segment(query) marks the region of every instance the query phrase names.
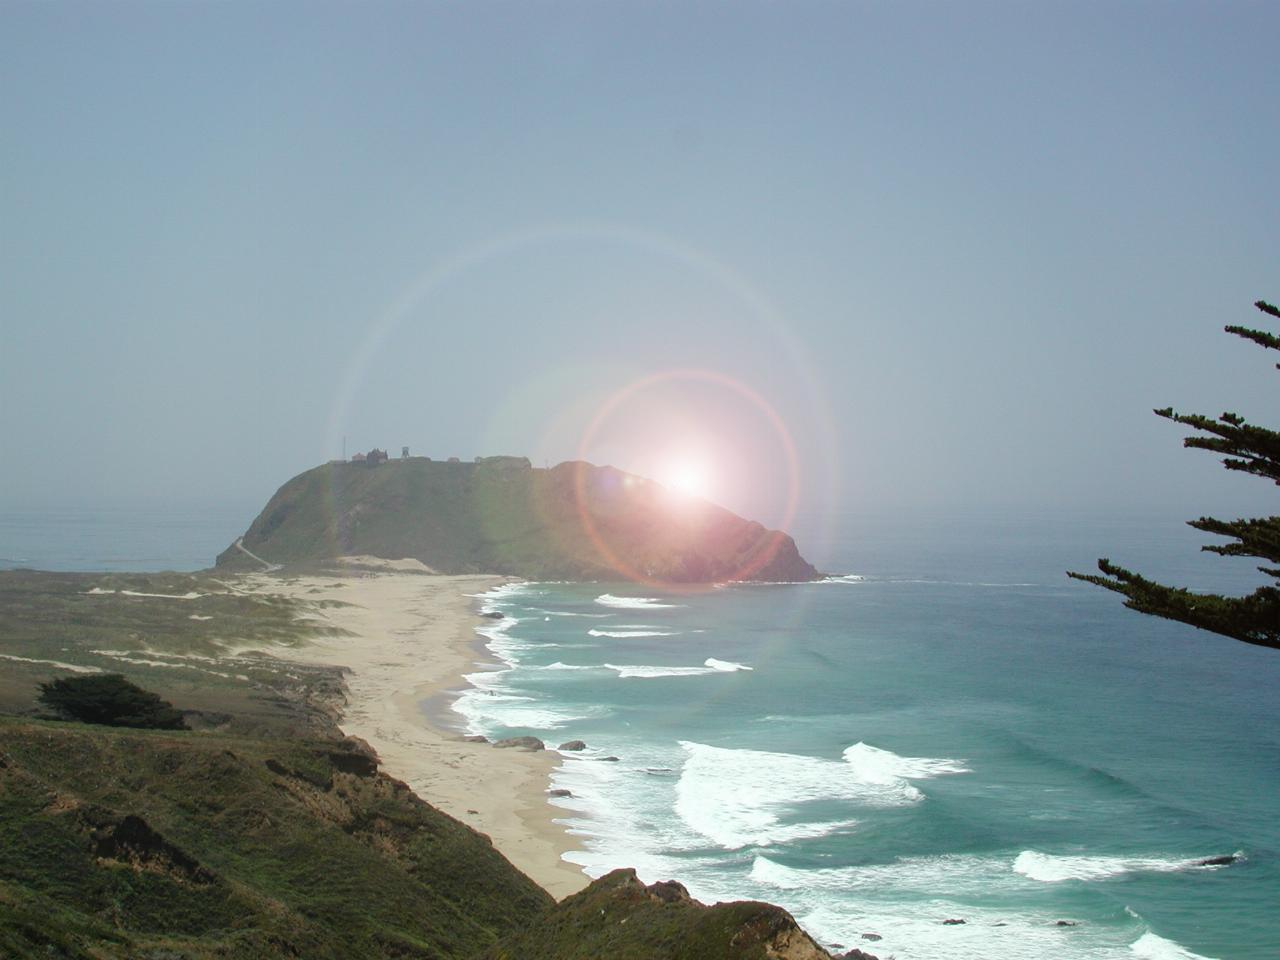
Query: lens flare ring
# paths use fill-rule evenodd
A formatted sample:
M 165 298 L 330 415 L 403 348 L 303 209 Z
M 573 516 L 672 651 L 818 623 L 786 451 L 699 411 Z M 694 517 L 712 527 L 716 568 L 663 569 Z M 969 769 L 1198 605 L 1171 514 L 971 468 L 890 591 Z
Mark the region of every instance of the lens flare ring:
M 627 401 L 660 384 L 677 381 L 711 384 L 729 390 L 749 402 L 768 422 L 783 449 L 787 473 L 787 490 L 783 518 L 779 529 L 770 532 L 766 541 L 753 550 L 747 562 L 724 578 L 724 582 L 749 580 L 772 561 L 786 537 L 786 531 L 794 521 L 798 507 L 800 484 L 799 460 L 793 439 L 785 423 L 774 407 L 759 393 L 741 381 L 719 371 L 696 368 L 677 368 L 655 373 L 634 381 L 612 395 L 602 405 L 584 431 L 578 447 L 578 461 L 586 461 L 589 450 L 609 418 Z M 583 530 L 606 563 L 626 580 L 669 591 L 688 592 L 709 589 L 715 585 L 685 583 L 663 580 L 647 575 L 618 554 L 603 535 L 589 508 L 586 469 L 577 469 L 574 478 L 575 505 Z

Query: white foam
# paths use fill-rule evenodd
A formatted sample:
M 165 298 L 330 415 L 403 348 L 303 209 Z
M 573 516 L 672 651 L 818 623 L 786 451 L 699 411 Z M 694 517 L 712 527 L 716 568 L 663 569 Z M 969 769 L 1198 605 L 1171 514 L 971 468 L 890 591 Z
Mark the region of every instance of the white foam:
M 963 765 L 963 761 L 944 758 L 914 758 L 902 757 L 889 751 L 858 742 L 843 751 L 844 760 L 856 770 L 859 777 L 868 783 L 892 783 L 901 779 L 926 779 L 942 775 L 967 773 L 971 771 Z
M 606 663 L 602 666 L 617 672 L 620 678 L 651 678 L 705 675 L 753 670 L 753 668 L 743 664 L 720 660 L 713 658 L 707 658 L 702 667 L 690 666 L 686 667 L 676 666 L 620 665 Z
M 847 574 L 845 575 L 830 575 L 814 582 L 821 584 L 847 584 L 864 582 L 865 578 L 863 576 L 854 574 Z
M 535 612 L 544 614 L 549 617 L 563 617 L 608 618 L 616 615 L 609 613 L 592 613 L 561 611 L 537 608 Z
M 663 603 L 658 598 L 635 597 L 621 597 L 605 593 L 597 597 L 594 602 L 605 606 L 624 609 L 652 609 L 675 608 L 683 605 L 677 604 Z
M 1130 950 L 1137 956 L 1146 960 L 1211 960 L 1213 959 L 1190 951 L 1175 942 L 1161 937 L 1149 930 L 1130 946 Z
M 453 709 L 466 719 L 469 733 L 492 733 L 496 728 L 542 731 L 557 730 L 584 719 L 604 715 L 601 708 L 574 709 L 556 706 L 522 694 L 503 690 L 495 679 L 496 674 L 471 674 L 465 678 L 473 684 L 473 688 L 464 692 L 453 704 Z
M 656 637 L 678 635 L 680 631 L 646 630 L 606 630 L 590 629 L 587 634 L 594 637 L 623 638 Z
M 1195 869 L 1214 869 L 1203 864 L 1204 858 L 1189 859 L 1183 858 L 1083 856 L 1061 856 L 1041 853 L 1033 850 L 1025 850 L 1018 855 L 1011 867 L 1015 872 L 1036 881 L 1052 883 L 1070 880 L 1097 881 L 1133 873 L 1153 873 L 1176 872 Z
M 863 805 L 894 806 L 918 802 L 923 794 L 903 779 L 890 782 L 864 779 L 853 764 L 820 758 L 743 749 L 729 749 L 681 741 L 687 757 L 677 788 L 676 813 L 693 829 L 728 850 L 753 844 L 762 846 L 794 839 L 824 835 L 853 825 L 853 819 L 783 824 L 782 818 L 796 812 L 797 805 L 812 801 L 841 800 Z
M 981 898 L 997 893 L 1015 892 L 1020 888 L 1025 889 L 1026 880 L 1009 872 L 1006 858 L 955 854 L 926 857 L 902 858 L 890 863 L 828 868 L 801 869 L 786 866 L 759 854 L 754 859 L 750 875 L 753 881 L 780 889 L 816 892 L 829 891 L 839 895 L 854 890 L 935 895 L 940 890 L 946 890 L 950 895 Z
M 882 957 L 895 957 L 899 960 L 973 960 L 978 957 L 1005 960 L 1133 960 L 1127 944 L 1134 931 L 1107 929 L 1098 925 L 1058 927 L 1049 915 L 984 908 L 939 898 L 914 901 L 909 905 L 875 902 L 834 905 L 814 902 L 802 891 L 784 894 L 781 905 L 791 910 L 803 928 L 821 942 L 850 944 L 865 948 Z M 966 919 L 965 924 L 947 925 L 941 921 L 952 917 Z M 862 939 L 862 933 L 874 933 L 881 938 L 872 943 Z

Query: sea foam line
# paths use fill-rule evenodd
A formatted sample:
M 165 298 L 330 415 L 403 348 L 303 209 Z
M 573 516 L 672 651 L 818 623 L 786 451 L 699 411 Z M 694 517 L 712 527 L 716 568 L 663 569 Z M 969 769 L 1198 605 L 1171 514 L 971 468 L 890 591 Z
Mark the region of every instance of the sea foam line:
M 616 671 L 620 678 L 651 678 L 707 675 L 719 673 L 728 673 L 753 670 L 752 667 L 742 664 L 708 657 L 702 667 L 686 666 L 617 665 L 608 663 L 602 664 L 605 668 Z
M 684 605 L 678 604 L 665 603 L 657 598 L 639 597 L 621 597 L 606 593 L 595 598 L 595 602 L 604 606 L 625 609 L 666 609 L 679 607 Z
M 1012 866 L 1013 871 L 1033 880 L 1049 883 L 1071 880 L 1090 881 L 1102 880 L 1134 873 L 1150 873 L 1179 872 L 1196 869 L 1217 869 L 1230 864 L 1207 862 L 1225 859 L 1221 856 L 1188 859 L 1183 858 L 1097 856 L 1060 856 L 1025 850 L 1018 855 Z M 1231 854 L 1231 863 L 1243 858 L 1243 853 Z
M 591 629 L 587 631 L 589 636 L 613 638 L 629 638 L 674 636 L 679 635 L 680 631 L 648 630 L 631 629 L 609 630 Z

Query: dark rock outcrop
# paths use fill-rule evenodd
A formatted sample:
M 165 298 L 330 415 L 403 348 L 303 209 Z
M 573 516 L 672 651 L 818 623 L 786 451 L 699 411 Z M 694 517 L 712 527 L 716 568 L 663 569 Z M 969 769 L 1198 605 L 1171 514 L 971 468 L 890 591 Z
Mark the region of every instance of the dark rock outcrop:
M 341 742 L 341 749 L 328 751 L 327 756 L 334 768 L 342 772 L 364 777 L 376 776 L 380 760 L 372 746 L 362 739 L 354 736 L 347 736 Z
M 557 749 L 563 751 L 580 751 L 586 748 L 585 742 L 581 740 L 573 740 L 560 744 Z
M 631 869 L 618 869 L 600 878 L 580 892 L 561 901 L 538 921 L 516 935 L 504 939 L 482 956 L 484 960 L 513 960 L 520 957 L 555 958 L 608 957 L 629 960 L 672 960 L 702 957 L 724 960 L 830 960 L 830 954 L 809 937 L 785 910 L 768 904 L 746 901 L 705 905 L 690 898 L 683 886 L 671 880 L 645 886 Z
M 678 882 L 673 880 L 659 881 L 649 885 L 648 889 L 651 894 L 664 902 L 670 903 L 679 902 L 691 902 L 692 900 L 686 888 Z
M 1240 855 L 1233 854 L 1229 855 L 1214 856 L 1197 861 L 1196 866 L 1204 867 L 1215 866 L 1223 866 L 1235 863 L 1243 859 Z
M 94 831 L 95 855 L 101 860 L 110 860 L 129 865 L 138 870 L 164 874 L 175 881 L 198 885 L 208 885 L 215 882 L 216 875 L 155 831 L 142 817 L 127 815 L 117 822 L 103 826 Z
M 508 738 L 497 740 L 492 745 L 498 748 L 515 748 L 522 749 L 533 752 L 540 751 L 545 749 L 545 744 L 540 739 L 530 736 L 521 736 L 523 737 Z

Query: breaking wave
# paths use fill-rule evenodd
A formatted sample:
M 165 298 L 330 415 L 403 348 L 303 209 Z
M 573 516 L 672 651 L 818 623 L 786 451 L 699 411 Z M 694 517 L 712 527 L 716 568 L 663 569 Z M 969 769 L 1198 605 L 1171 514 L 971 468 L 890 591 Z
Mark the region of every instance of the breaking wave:
M 1138 957 L 1148 960 L 1213 960 L 1202 955 L 1193 953 L 1175 942 L 1161 937 L 1152 932 L 1148 931 L 1130 946 L 1130 950 Z
M 595 602 L 604 606 L 623 609 L 666 609 L 679 607 L 684 605 L 665 603 L 656 598 L 636 597 L 620 597 L 606 593 L 597 597 Z
M 590 629 L 587 634 L 594 637 L 623 638 L 658 637 L 679 635 L 680 631 L 646 630 L 606 630 Z
M 857 744 L 845 751 L 845 761 L 745 749 L 731 749 L 681 741 L 687 757 L 676 792 L 676 812 L 688 826 L 727 850 L 752 845 L 764 846 L 802 838 L 821 836 L 854 826 L 856 819 L 795 822 L 803 804 L 816 801 L 841 801 L 860 806 L 901 806 L 919 802 L 924 795 L 907 780 L 965 771 L 958 761 L 909 758 Z
M 616 671 L 621 678 L 649 678 L 704 675 L 754 670 L 751 666 L 707 657 L 702 667 L 692 667 L 603 664 L 605 668 Z
M 1134 873 L 1155 873 L 1178 872 L 1196 869 L 1217 869 L 1243 857 L 1237 852 L 1228 862 L 1210 862 L 1227 859 L 1222 857 L 1186 858 L 1123 857 L 1101 856 L 1059 856 L 1027 850 L 1021 852 L 1014 861 L 1013 870 L 1029 879 L 1049 883 L 1071 880 L 1090 881 L 1102 880 Z

